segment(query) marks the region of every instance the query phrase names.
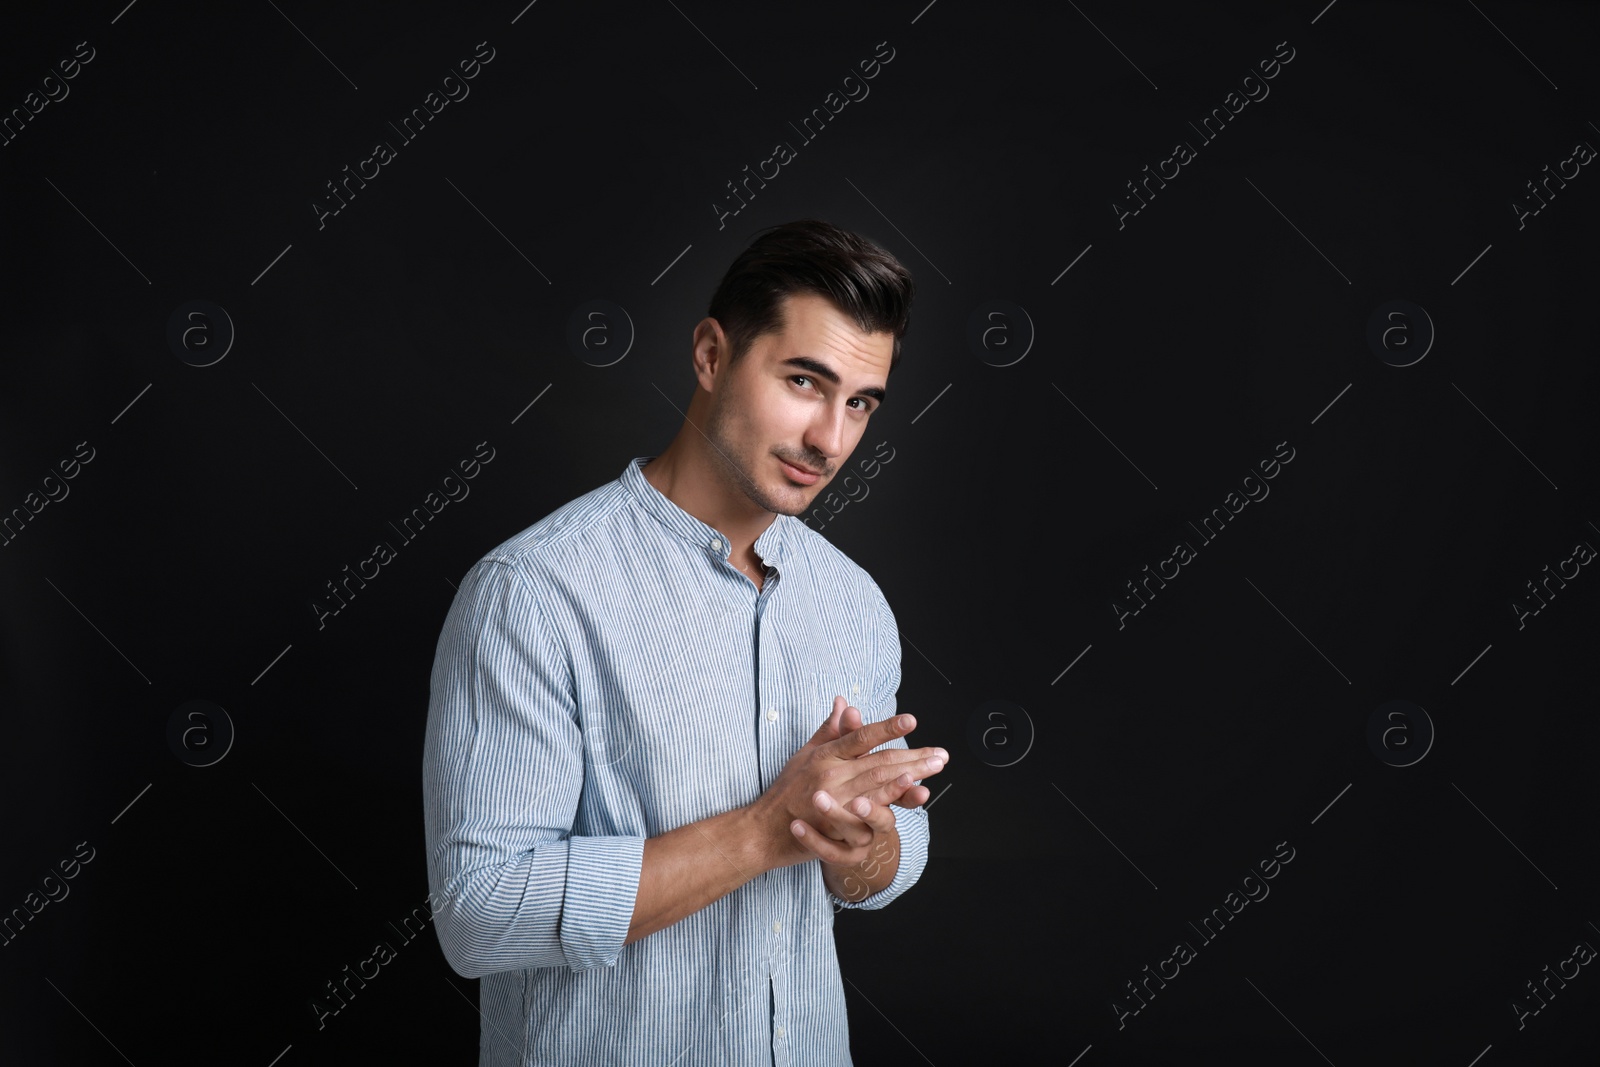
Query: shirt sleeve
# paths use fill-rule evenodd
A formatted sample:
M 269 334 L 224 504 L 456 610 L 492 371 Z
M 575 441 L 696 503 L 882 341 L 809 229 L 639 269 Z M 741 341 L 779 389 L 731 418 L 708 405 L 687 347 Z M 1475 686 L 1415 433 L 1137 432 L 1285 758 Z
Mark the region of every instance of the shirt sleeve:
M 839 907 L 862 910 L 881 909 L 900 896 L 917 881 L 926 865 L 930 835 L 928 814 L 924 807 L 906 808 L 891 803 L 890 809 L 895 817 L 900 846 L 897 871 L 890 884 L 881 890 L 854 902 L 842 900 L 829 891 L 829 895 Z M 861 709 L 864 724 L 888 719 L 897 712 L 897 693 L 901 680 L 901 647 L 895 618 L 881 591 L 873 584 L 873 593 L 877 606 L 877 621 L 874 642 L 873 682 L 870 705 Z M 873 750 L 878 752 L 890 747 L 909 748 L 903 736 Z
M 434 655 L 424 744 L 423 783 L 429 888 L 439 906 L 434 923 L 445 957 L 456 973 L 469 978 L 514 969 L 566 967 L 574 971 L 616 964 L 624 944 L 638 890 L 645 838 L 630 836 L 573 836 L 572 832 L 583 783 L 584 744 L 569 661 L 531 586 L 509 560 L 486 556 L 467 573 L 447 615 Z

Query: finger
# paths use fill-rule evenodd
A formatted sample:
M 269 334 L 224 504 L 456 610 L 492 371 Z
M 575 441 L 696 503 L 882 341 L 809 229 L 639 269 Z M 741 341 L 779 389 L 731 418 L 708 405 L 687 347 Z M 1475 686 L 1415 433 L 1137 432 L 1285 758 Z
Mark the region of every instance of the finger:
M 912 807 L 924 801 L 929 787 L 918 784 L 916 773 L 908 771 L 880 782 L 875 782 L 870 778 L 857 779 L 847 783 L 830 786 L 835 795 L 845 798 L 847 807 L 858 797 L 863 797 L 875 805 L 899 804 L 903 807 Z M 905 799 L 908 793 L 912 799 Z
M 829 839 L 801 820 L 793 820 L 790 825 L 791 832 L 799 842 L 825 862 L 843 866 L 853 866 L 864 861 L 867 855 L 867 848 L 847 848 Z
M 915 718 L 908 714 L 902 714 L 869 724 L 829 742 L 832 752 L 837 758 L 852 759 L 866 754 L 879 745 L 903 736 L 915 728 Z
M 931 791 L 928 787 L 914 783 L 911 773 L 903 773 L 893 781 L 874 790 L 862 794 L 870 803 L 886 805 L 893 804 L 906 808 L 914 808 L 926 803 L 931 796 Z
M 844 809 L 854 814 L 874 831 L 875 836 L 885 834 L 896 829 L 895 816 L 885 803 L 874 802 L 870 797 L 863 796 L 852 799 L 843 805 Z
M 939 773 L 946 765 L 947 755 L 941 748 L 912 750 L 892 749 L 848 762 L 843 769 L 835 769 L 830 773 L 829 788 L 838 796 L 862 795 L 889 784 L 906 774 L 914 781 Z
M 921 762 L 930 766 L 936 761 L 941 767 L 949 762 L 949 753 L 941 747 L 932 746 L 913 749 L 891 746 L 849 761 L 854 773 L 866 773 L 867 768 L 886 767 L 895 767 L 900 770 L 916 770 L 911 765 Z
M 810 822 L 812 826 L 831 839 L 848 846 L 864 846 L 871 843 L 875 829 L 862 816 L 854 813 L 847 807 L 841 804 L 827 791 L 820 790 L 812 796 L 815 815 Z
M 838 722 L 843 700 L 842 696 L 836 696 L 834 702 L 832 710 L 827 718 L 812 736 L 811 743 L 820 744 L 833 740 L 839 735 Z
M 861 728 L 863 721 L 860 710 L 853 706 L 847 706 L 842 714 L 839 725 L 839 731 L 841 735 L 849 733 Z

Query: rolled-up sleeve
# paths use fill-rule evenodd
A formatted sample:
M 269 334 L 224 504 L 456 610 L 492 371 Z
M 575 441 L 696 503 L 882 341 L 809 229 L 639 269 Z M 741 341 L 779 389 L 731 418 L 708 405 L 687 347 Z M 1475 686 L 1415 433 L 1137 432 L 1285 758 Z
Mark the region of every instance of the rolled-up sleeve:
M 842 900 L 829 890 L 829 894 L 839 907 L 860 910 L 876 910 L 884 907 L 901 895 L 917 881 L 926 865 L 930 835 L 928 814 L 924 807 L 907 808 L 891 804 L 890 809 L 895 818 L 900 847 L 896 874 L 888 886 L 857 901 Z M 863 724 L 885 720 L 897 713 L 897 693 L 901 680 L 901 648 L 895 616 L 875 583 L 872 588 L 877 607 L 877 620 L 873 645 L 873 683 L 870 689 L 871 703 L 862 710 Z M 903 736 L 873 750 L 880 751 L 892 747 L 909 748 Z
M 565 967 L 575 971 L 615 964 L 623 948 L 639 885 L 645 838 L 630 836 L 572 836 L 584 774 L 584 744 L 570 662 L 535 593 L 512 560 L 486 556 L 467 573 L 447 615 L 434 655 L 424 744 L 423 783 L 429 887 L 438 902 L 434 924 L 445 958 L 458 974 L 471 978 L 513 969 Z

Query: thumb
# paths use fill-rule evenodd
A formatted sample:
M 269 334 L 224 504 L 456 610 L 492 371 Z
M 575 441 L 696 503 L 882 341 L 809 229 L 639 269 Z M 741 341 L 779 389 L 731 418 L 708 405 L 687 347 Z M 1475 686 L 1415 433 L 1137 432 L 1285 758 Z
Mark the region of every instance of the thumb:
M 844 697 L 835 695 L 832 711 L 813 735 L 812 743 L 819 744 L 836 739 L 839 735 L 839 718 Z

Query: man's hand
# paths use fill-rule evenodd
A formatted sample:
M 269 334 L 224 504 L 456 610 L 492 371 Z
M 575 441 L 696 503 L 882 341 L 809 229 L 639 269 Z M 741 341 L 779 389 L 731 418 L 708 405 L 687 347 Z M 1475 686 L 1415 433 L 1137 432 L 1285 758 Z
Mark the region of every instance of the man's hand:
M 931 792 L 926 786 L 913 784 L 917 776 L 910 773 L 903 773 L 886 785 L 861 795 L 868 803 L 862 805 L 857 798 L 835 795 L 832 799 L 856 814 L 866 818 L 871 807 L 893 804 L 908 808 L 919 806 L 930 798 Z M 846 698 L 835 695 L 834 714 L 837 718 L 837 736 L 843 736 L 862 728 L 863 724 L 859 708 L 847 705 L 840 714 L 840 706 Z M 947 764 L 949 755 L 942 749 L 934 750 Z
M 927 801 L 928 789 L 911 783 L 941 770 L 949 756 L 941 748 L 871 750 L 905 734 L 916 726 L 910 714 L 863 726 L 858 711 L 836 695 L 832 714 L 805 745 L 792 757 L 770 789 L 752 805 L 764 824 L 775 828 L 773 868 L 817 859 L 839 867 L 857 867 L 872 858 L 874 842 L 895 830 L 894 816 L 887 806 L 910 794 L 911 806 Z

